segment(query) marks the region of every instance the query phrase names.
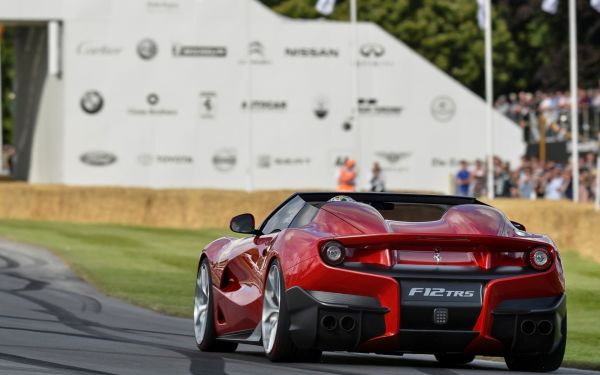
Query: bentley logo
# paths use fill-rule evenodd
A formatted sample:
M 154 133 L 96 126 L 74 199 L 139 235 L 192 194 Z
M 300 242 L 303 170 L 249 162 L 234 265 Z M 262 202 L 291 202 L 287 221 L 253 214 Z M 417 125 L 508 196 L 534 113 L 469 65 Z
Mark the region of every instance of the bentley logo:
M 434 252 L 433 258 L 436 263 L 440 263 L 442 259 L 439 249 L 436 248 Z

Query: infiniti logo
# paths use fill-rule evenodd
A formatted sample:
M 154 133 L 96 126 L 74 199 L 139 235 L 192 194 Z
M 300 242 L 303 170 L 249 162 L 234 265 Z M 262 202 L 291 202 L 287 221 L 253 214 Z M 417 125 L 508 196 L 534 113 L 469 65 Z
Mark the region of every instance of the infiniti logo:
M 81 99 L 80 104 L 83 111 L 89 114 L 95 114 L 99 112 L 103 107 L 104 101 L 102 96 L 99 92 L 94 90 L 89 91 L 85 92 Z
M 377 58 L 382 57 L 385 53 L 385 49 L 382 45 L 375 43 L 366 43 L 368 44 L 364 44 L 360 47 L 359 51 L 361 55 L 368 58 L 373 57 Z
M 263 57 L 264 55 L 264 46 L 261 42 L 257 41 L 252 41 L 254 42 L 249 43 L 248 50 L 248 54 L 251 56 L 258 56 Z

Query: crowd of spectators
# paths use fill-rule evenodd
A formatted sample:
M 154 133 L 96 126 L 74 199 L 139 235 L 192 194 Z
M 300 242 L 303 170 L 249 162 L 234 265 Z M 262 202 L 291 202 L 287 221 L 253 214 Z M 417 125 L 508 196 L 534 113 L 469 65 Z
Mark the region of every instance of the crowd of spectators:
M 563 91 L 545 92 L 539 91 L 534 93 L 528 92 L 513 93 L 500 96 L 496 101 L 495 105 L 496 109 L 519 124 L 525 131 L 526 141 L 537 142 L 540 138 L 540 120 L 545 124 L 546 136 L 558 140 L 567 139 L 570 128 L 570 110 L 571 104 L 570 91 Z M 584 139 L 595 139 L 600 129 L 600 88 L 578 90 L 578 98 L 580 118 L 580 133 Z
M 522 157 L 520 165 L 513 169 L 510 164 L 498 158 L 494 158 L 494 192 L 497 197 L 556 200 L 573 198 L 572 167 L 570 163 L 563 164 L 552 161 L 541 161 L 536 158 Z M 455 176 L 456 194 L 473 196 L 478 197 L 487 195 L 487 165 L 481 160 L 476 160 L 470 167 L 466 161 L 462 161 L 459 170 Z M 596 154 L 590 153 L 579 159 L 579 198 L 581 202 L 591 202 L 595 201 L 597 167 L 596 162 Z

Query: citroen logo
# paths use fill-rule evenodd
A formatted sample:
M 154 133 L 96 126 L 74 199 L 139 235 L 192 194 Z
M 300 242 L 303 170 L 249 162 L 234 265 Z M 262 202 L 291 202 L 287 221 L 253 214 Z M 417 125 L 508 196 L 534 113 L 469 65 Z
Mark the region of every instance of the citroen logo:
M 436 263 L 440 263 L 442 259 L 440 252 L 438 248 L 437 247 L 434 251 L 434 253 L 433 258 Z

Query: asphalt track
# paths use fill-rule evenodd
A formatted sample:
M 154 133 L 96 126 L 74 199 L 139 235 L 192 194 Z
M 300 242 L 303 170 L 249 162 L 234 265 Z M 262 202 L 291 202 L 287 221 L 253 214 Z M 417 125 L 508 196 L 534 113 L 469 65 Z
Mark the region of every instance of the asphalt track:
M 77 277 L 61 260 L 42 249 L 0 240 L 0 374 L 276 374 L 385 374 L 454 375 L 509 374 L 503 363 L 477 360 L 471 365 L 453 368 L 441 368 L 431 356 L 412 356 L 397 357 L 376 355 L 339 353 L 326 353 L 321 363 L 313 364 L 300 363 L 274 364 L 265 359 L 260 347 L 240 346 L 235 354 L 201 353 L 195 348 L 191 320 L 161 315 L 103 295 Z M 562 369 L 554 374 L 600 375 L 600 372 Z

